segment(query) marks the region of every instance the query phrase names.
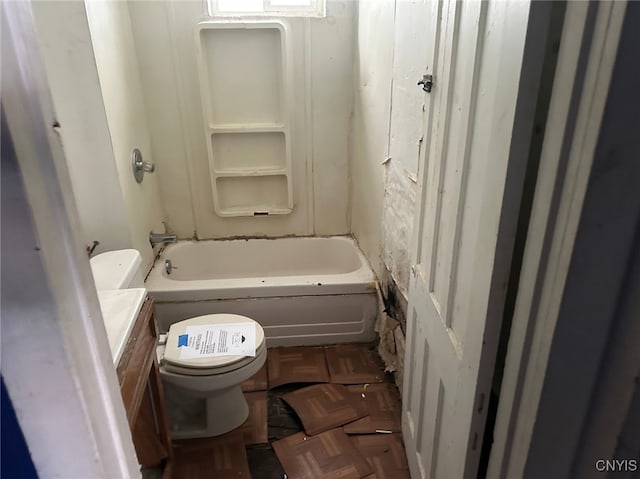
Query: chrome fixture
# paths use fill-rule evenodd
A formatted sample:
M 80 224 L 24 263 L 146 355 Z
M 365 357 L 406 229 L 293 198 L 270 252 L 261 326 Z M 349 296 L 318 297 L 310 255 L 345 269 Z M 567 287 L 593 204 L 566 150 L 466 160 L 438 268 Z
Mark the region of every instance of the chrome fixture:
M 164 264 L 165 270 L 169 276 L 174 269 L 178 269 L 177 267 L 173 266 L 171 260 L 167 259 L 166 259 Z
M 150 232 L 149 237 L 149 242 L 151 243 L 152 247 L 156 245 L 161 244 L 176 243 L 177 237 L 175 234 L 157 233 Z
M 134 177 L 137 183 L 141 183 L 145 172 L 152 173 L 155 169 L 154 163 L 148 161 L 144 161 L 141 152 L 138 148 L 134 148 L 132 154 L 132 166 Z

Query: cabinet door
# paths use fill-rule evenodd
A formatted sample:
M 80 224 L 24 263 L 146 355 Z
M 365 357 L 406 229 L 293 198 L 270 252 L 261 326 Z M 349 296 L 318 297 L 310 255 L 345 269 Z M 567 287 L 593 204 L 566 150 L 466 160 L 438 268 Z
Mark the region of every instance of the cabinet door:
M 152 381 L 149 381 L 143 396 L 139 412 L 134 424 L 132 432 L 133 440 L 139 462 L 142 467 L 152 467 L 160 465 L 164 459 L 168 458 L 168 453 L 167 449 L 161 440 L 159 419 L 158 408 L 154 400 L 154 394 Z
M 158 332 L 155 318 L 153 298 L 148 298 L 143 305 L 117 369 L 123 399 L 139 463 L 144 467 L 155 467 L 165 461 L 165 473 L 163 477 L 169 477 L 171 460 L 173 456 L 163 389 L 156 356 Z

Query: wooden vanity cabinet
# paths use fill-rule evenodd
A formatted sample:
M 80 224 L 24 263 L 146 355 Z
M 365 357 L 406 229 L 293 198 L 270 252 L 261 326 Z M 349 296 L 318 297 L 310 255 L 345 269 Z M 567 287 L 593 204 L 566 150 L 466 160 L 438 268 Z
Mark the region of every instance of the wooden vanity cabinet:
M 121 392 L 139 463 L 144 468 L 158 467 L 164 463 L 163 478 L 171 478 L 173 451 L 170 436 L 164 394 L 156 354 L 158 339 L 158 330 L 155 318 L 153 298 L 147 298 L 143 304 L 121 358 L 117 366 L 117 371 Z

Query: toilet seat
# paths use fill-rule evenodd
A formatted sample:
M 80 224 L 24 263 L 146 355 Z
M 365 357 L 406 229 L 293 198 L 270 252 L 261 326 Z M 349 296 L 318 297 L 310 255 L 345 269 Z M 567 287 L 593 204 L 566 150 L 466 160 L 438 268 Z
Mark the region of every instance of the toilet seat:
M 224 313 L 226 314 L 213 314 L 195 317 L 178 322 L 171 325 L 167 336 L 167 340 L 163 351 L 161 345 L 158 351 L 158 355 L 163 366 L 166 371 L 189 376 L 200 376 L 222 374 L 239 369 L 254 361 L 266 348 L 263 328 L 255 321 L 244 316 Z M 196 325 L 241 323 L 242 322 L 249 322 L 254 324 L 256 328 L 256 357 L 233 355 L 186 359 L 180 358 L 180 349 L 178 345 L 178 337 L 186 332 L 188 326 Z

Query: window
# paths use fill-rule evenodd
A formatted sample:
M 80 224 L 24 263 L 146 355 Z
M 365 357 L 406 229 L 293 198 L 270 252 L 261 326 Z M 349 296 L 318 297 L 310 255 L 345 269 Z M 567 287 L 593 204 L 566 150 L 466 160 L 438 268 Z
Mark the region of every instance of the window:
M 325 17 L 325 0 L 208 0 L 209 10 L 209 14 L 216 17 L 225 16 L 281 16 L 304 17 Z

